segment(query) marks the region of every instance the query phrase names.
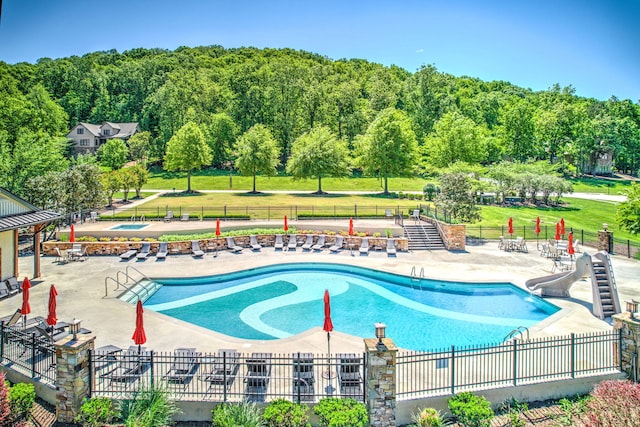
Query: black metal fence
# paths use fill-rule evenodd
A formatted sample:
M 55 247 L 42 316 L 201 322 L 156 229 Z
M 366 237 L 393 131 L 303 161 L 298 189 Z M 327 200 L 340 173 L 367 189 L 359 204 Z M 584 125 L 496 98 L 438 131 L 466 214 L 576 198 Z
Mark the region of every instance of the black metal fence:
M 216 353 L 200 353 L 192 349 L 179 349 L 174 352 L 139 351 L 133 347 L 126 351 L 111 350 L 107 351 L 96 350 L 91 356 L 92 384 L 91 395 L 123 399 L 138 390 L 152 386 L 160 386 L 168 390 L 172 399 L 186 401 L 234 402 L 245 400 L 261 402 L 282 398 L 298 402 L 314 402 L 323 397 L 351 397 L 364 402 L 365 355 L 352 353 L 346 354 L 320 355 L 308 353 L 279 354 L 265 353 L 244 354 L 233 350 L 221 350 Z
M 610 373 L 621 372 L 621 345 L 622 336 L 620 331 L 612 331 L 543 338 L 528 340 L 514 340 L 496 345 L 457 348 L 453 346 L 449 349 L 431 352 L 412 352 L 400 353 L 397 358 L 398 379 L 397 384 L 397 395 L 399 399 L 407 399 L 419 397 L 445 395 L 485 388 L 513 386 Z
M 27 331 L 12 327 L 5 326 L 3 322 L 0 326 L 0 359 L 3 365 L 8 367 L 32 378 L 37 379 L 41 382 L 50 385 L 54 385 L 56 377 L 55 362 L 55 352 L 54 347 L 50 340 L 34 332 Z

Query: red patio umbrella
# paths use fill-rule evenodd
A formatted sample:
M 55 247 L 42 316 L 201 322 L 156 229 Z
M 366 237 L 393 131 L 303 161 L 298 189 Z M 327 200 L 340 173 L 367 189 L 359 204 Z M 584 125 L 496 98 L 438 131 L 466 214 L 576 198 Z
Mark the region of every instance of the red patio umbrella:
M 541 221 L 540 222 L 540 217 L 537 217 L 536 222 L 535 230 L 537 243 L 537 248 L 539 248 L 539 235 L 541 231 L 540 225 Z
M 31 285 L 29 279 L 25 276 L 21 287 L 22 291 L 23 300 L 21 308 L 21 313 L 23 316 L 23 321 L 26 326 L 26 315 L 30 313 L 31 311 L 29 300 L 30 289 Z
M 513 220 L 511 216 L 508 221 L 508 232 L 511 236 L 513 233 Z
M 564 237 L 566 231 L 565 228 L 565 222 L 563 218 L 561 218 L 560 223 L 560 234 Z
M 146 343 L 146 335 L 144 330 L 143 321 L 143 309 L 141 300 L 138 300 L 136 310 L 136 327 L 134 332 L 132 338 L 135 344 L 139 345 L 139 353 L 141 350 L 141 345 Z
M 567 250 L 568 254 L 572 256 L 575 254 L 575 250 L 573 246 L 573 232 L 570 232 L 568 236 L 568 245 Z
M 326 289 L 324 295 L 324 321 L 323 330 L 327 332 L 328 354 L 328 363 L 329 367 L 326 374 L 328 378 L 331 378 L 330 357 L 331 352 L 330 351 L 330 332 L 333 330 L 333 326 L 331 318 L 330 297 L 328 289 Z
M 560 237 L 561 231 L 561 225 L 558 223 L 556 223 L 556 228 L 555 239 L 556 241 L 560 241 L 561 239 L 561 235 Z
M 221 233 L 220 226 L 220 222 L 219 217 L 216 222 L 216 226 L 215 233 L 216 237 L 219 237 Z
M 51 326 L 56 325 L 57 321 L 57 313 L 56 315 L 57 303 L 56 298 L 58 294 L 56 289 L 53 283 L 50 288 L 48 308 L 49 311 L 46 319 L 46 323 Z
M 288 222 L 286 214 L 284 217 L 284 224 L 283 228 L 285 232 L 287 232 L 289 228 L 288 226 Z
M 348 234 L 351 236 L 353 236 L 354 233 L 353 220 L 354 219 L 350 218 L 349 223 L 349 227 Z
M 75 233 L 74 224 L 71 224 L 70 229 L 70 234 L 69 241 L 73 243 L 74 241 L 75 243 Z

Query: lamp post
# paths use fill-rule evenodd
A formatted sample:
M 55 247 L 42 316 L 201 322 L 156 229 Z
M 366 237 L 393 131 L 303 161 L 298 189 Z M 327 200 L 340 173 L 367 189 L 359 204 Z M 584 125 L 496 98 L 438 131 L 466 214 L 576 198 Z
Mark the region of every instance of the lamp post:
M 376 345 L 377 350 L 381 352 L 387 350 L 387 346 L 383 343 L 382 339 L 385 338 L 385 334 L 386 324 L 380 322 L 374 324 L 376 337 L 378 339 L 378 343 Z

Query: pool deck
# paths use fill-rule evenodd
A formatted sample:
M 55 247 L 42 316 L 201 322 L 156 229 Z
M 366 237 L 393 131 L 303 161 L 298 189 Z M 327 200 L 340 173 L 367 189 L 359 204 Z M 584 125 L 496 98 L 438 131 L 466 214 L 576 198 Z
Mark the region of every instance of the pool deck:
M 105 298 L 105 277 L 116 277 L 117 273 L 130 265 L 149 277 L 202 276 L 286 262 L 331 262 L 361 266 L 408 275 L 414 266 L 419 271 L 424 268 L 425 276 L 434 279 L 480 282 L 511 282 L 523 288 L 527 279 L 551 274 L 552 261 L 539 256 L 535 241 L 528 242 L 529 253 L 505 252 L 498 249 L 495 241 L 487 243 L 469 246 L 462 252 L 433 251 L 399 252 L 396 257 L 388 257 L 385 252 L 372 251 L 366 256 L 347 250 L 335 255 L 326 250 L 320 253 L 303 252 L 300 247 L 296 252 L 276 251 L 271 247 L 257 252 L 246 249 L 240 255 L 221 250 L 215 257 L 213 252 L 206 253 L 203 258 L 194 258 L 188 255 L 169 255 L 165 261 L 157 261 L 153 256 L 144 261 L 131 260 L 126 262 L 115 256 L 98 256 L 65 264 L 54 263 L 55 257 L 42 257 L 42 277 L 34 280 L 31 292 L 31 316 L 47 316 L 49 286 L 54 283 L 58 292 L 58 320 L 70 322 L 73 318 L 82 319 L 82 326 L 91 330 L 96 337 L 96 346 L 111 344 L 127 348 L 134 343 L 131 338 L 135 324 L 135 306 L 119 300 L 112 281 L 108 284 Z M 318 327 L 287 339 L 263 341 L 239 340 L 147 310 L 144 319 L 148 348 L 158 351 L 171 351 L 178 347 L 194 347 L 203 352 L 213 352 L 220 348 L 235 348 L 242 352 L 265 351 L 276 353 L 289 353 L 299 351 L 321 353 L 327 350 L 327 336 L 322 330 L 323 313 L 320 307 L 319 313 L 308 313 L 318 319 Z M 591 281 L 587 278 L 575 283 L 571 290 L 572 298 L 547 298 L 563 310 L 530 329 L 532 336 L 561 335 L 591 331 L 611 330 L 611 319 L 602 322 L 591 314 Z M 623 310 L 625 299 L 640 299 L 640 284 L 637 280 L 640 262 L 613 255 L 612 261 Z M 334 323 L 335 330 L 331 335 L 331 352 L 362 352 L 364 347 L 362 339 L 341 333 L 339 324 Z M 0 316 L 10 315 L 22 304 L 20 295 L 0 301 Z M 33 257 L 24 257 L 19 259 L 20 279 L 26 274 L 31 278 Z M 360 220 L 355 230 L 362 230 L 379 225 Z M 415 334 L 424 333 L 421 325 L 416 324 Z M 312 228 L 311 222 L 305 220 L 302 228 Z M 380 321 L 384 321 L 385 313 L 380 313 Z M 594 248 L 585 248 L 587 252 L 594 253 Z M 389 221 L 385 221 L 384 227 L 389 228 Z M 252 221 L 252 226 L 262 226 Z M 372 324 L 371 337 L 375 334 Z M 312 225 L 322 227 L 322 223 Z

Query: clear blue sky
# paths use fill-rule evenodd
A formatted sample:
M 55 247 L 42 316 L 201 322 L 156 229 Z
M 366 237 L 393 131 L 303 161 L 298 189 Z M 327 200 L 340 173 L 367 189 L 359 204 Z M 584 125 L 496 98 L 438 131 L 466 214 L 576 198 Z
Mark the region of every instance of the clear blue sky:
M 22 61 L 33 62 L 42 57 L 58 58 L 114 48 L 120 52 L 137 47 L 174 49 L 181 46 L 220 45 L 226 48 L 246 46 L 301 49 L 333 58 L 359 58 L 387 65 L 395 64 L 414 73 L 421 65 L 434 64 L 438 70 L 458 76 L 465 75 L 488 80 L 505 80 L 533 90 L 543 90 L 558 82 L 561 86 L 574 85 L 577 95 L 605 99 L 613 95 L 636 102 L 640 101 L 640 0 L 602 0 L 587 1 L 569 0 L 504 1 L 460 0 L 361 1 L 337 0 L 296 1 L 290 0 L 259 1 L 255 0 L 128 0 L 3 0 L 0 22 L 0 60 L 13 64 Z

